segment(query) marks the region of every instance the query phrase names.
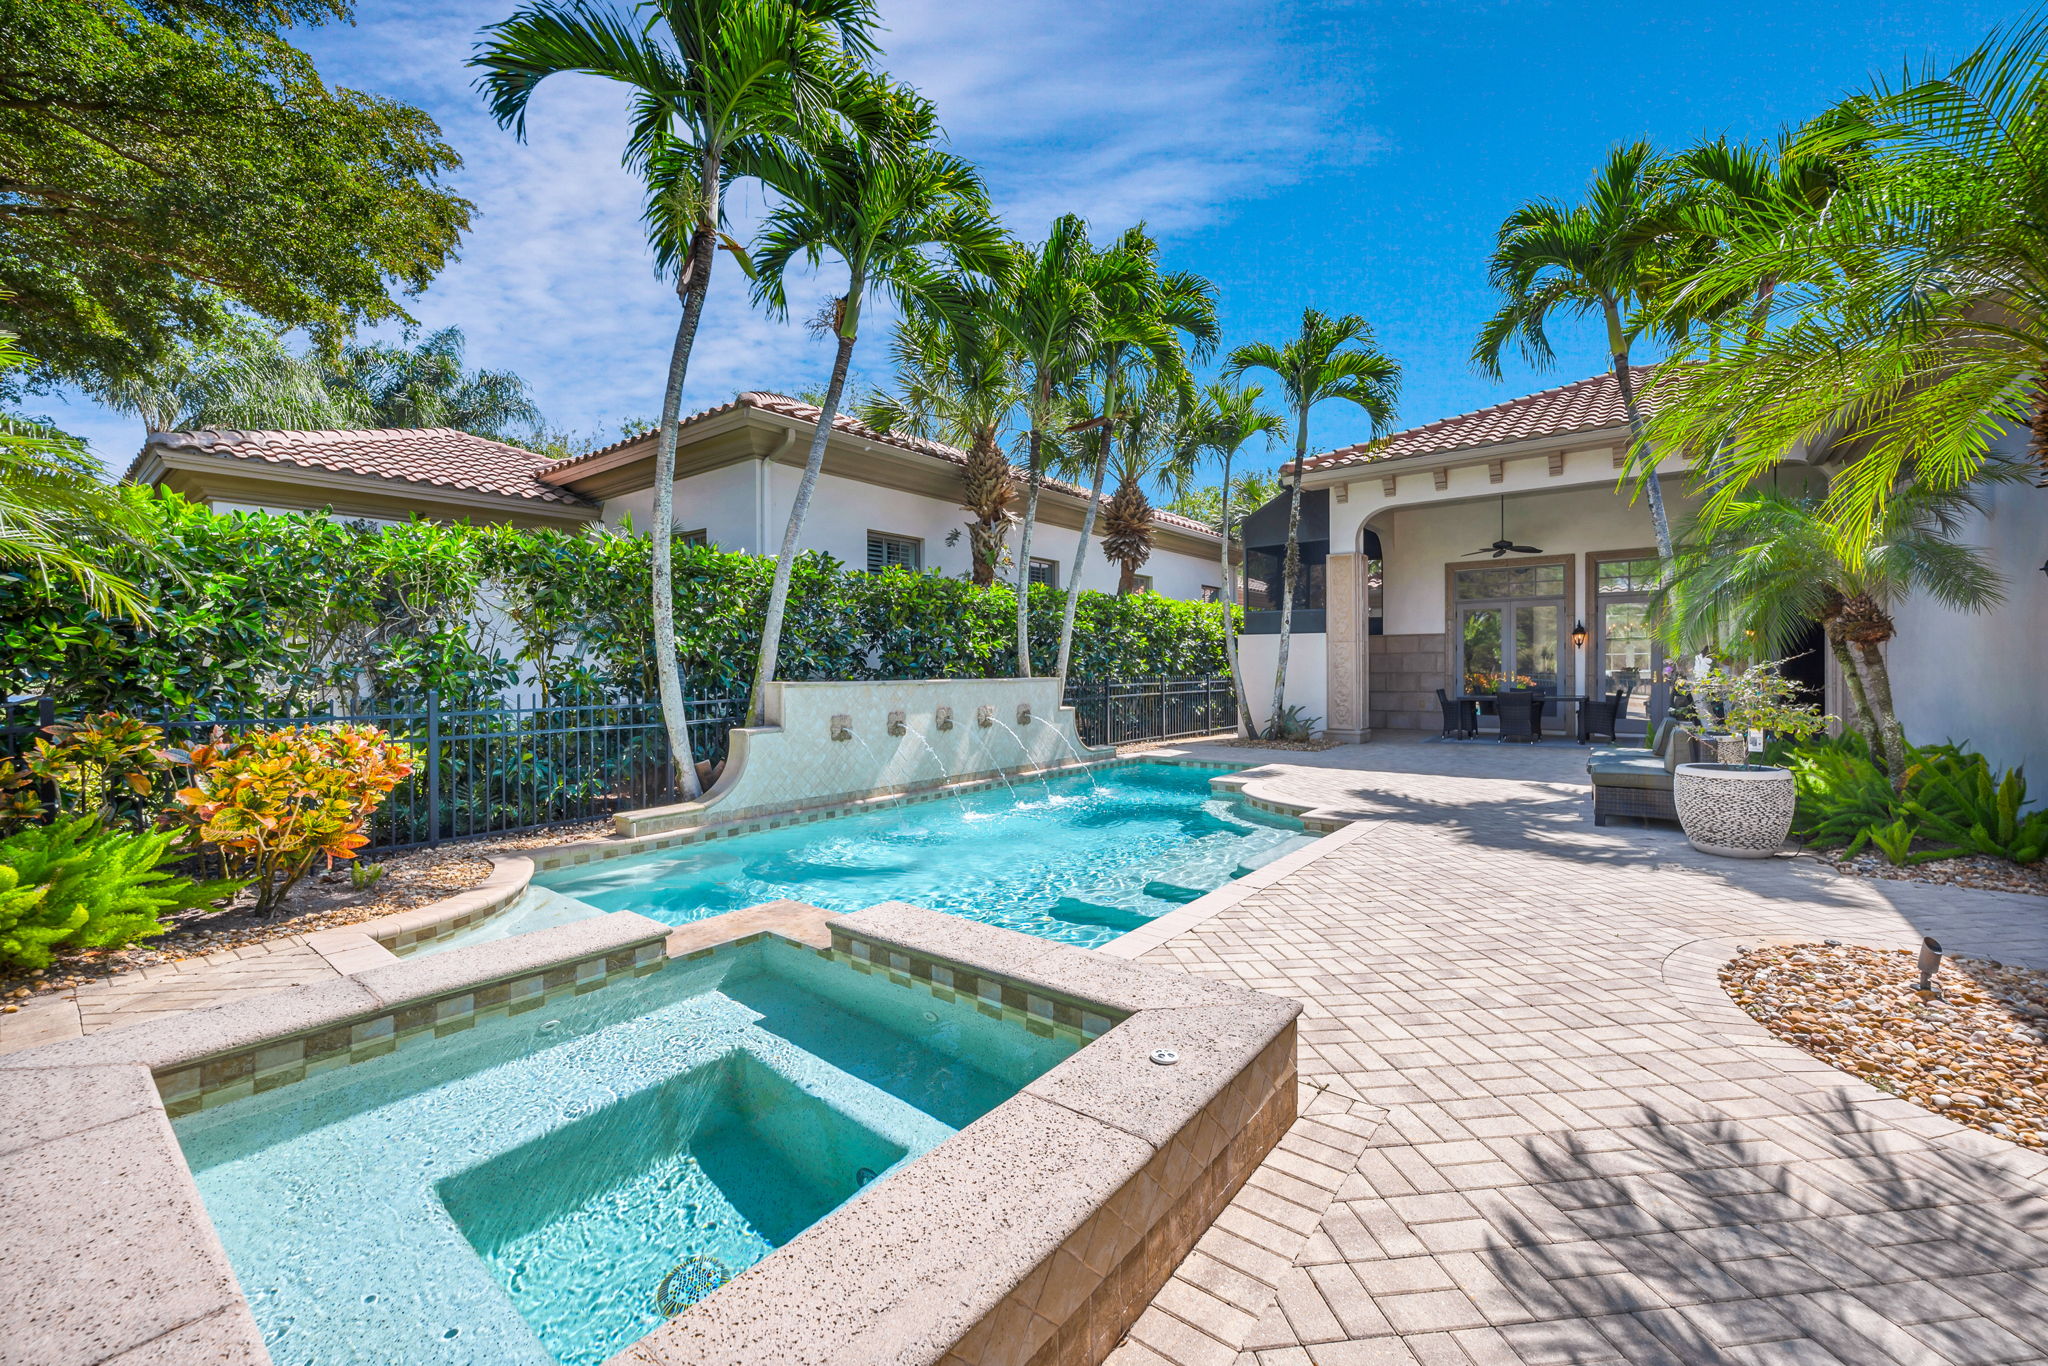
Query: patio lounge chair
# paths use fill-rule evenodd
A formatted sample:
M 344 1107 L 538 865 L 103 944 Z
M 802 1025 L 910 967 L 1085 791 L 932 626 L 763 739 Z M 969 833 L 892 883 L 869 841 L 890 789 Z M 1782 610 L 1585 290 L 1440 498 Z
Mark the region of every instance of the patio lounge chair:
M 1668 718 L 1659 724 L 1655 748 L 1605 747 L 1596 750 L 1587 763 L 1592 784 L 1594 825 L 1604 825 L 1609 817 L 1624 816 L 1673 821 L 1678 820 L 1673 793 L 1673 774 L 1678 764 L 1694 761 L 1696 751 L 1690 733 Z
M 1467 739 L 1476 735 L 1478 731 L 1478 710 L 1476 702 L 1450 698 L 1441 687 L 1435 690 L 1443 713 L 1443 738 Z

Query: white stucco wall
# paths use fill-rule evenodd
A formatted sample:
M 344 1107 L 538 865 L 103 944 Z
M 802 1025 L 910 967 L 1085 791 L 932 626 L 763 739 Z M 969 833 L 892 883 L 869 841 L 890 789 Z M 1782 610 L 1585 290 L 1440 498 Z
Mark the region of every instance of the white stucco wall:
M 1305 717 L 1316 721 L 1318 731 L 1328 723 L 1327 635 L 1297 632 L 1291 637 L 1285 706 L 1301 705 Z M 1279 635 L 1246 634 L 1238 636 L 1240 665 L 1255 730 L 1263 730 L 1270 720 L 1273 685 L 1277 670 Z
M 921 540 L 923 568 L 962 577 L 971 571 L 971 553 L 966 531 L 967 515 L 955 500 L 922 496 L 828 473 L 820 476 L 803 532 L 802 549 L 824 551 L 852 567 L 864 567 L 870 531 Z M 675 488 L 675 522 L 680 529 L 706 528 L 712 542 L 727 550 L 776 554 L 802 472 L 799 467 L 771 465 L 766 517 L 755 492 L 761 464 L 750 460 L 677 480 Z M 1219 583 L 1220 567 L 1214 551 L 1196 555 L 1159 548 L 1141 571 L 1154 578 L 1154 590 L 1171 598 L 1198 599 L 1204 586 Z M 1032 556 L 1058 561 L 1060 585 L 1069 587 L 1078 537 L 1076 529 L 1041 524 L 1034 530 Z M 644 532 L 651 520 L 652 492 L 641 491 L 606 500 L 604 522 L 616 527 L 628 512 L 636 529 Z M 1091 540 L 1081 587 L 1114 593 L 1119 569 L 1105 559 L 1099 535 Z M 1020 541 L 1014 527 L 1006 545 L 1014 556 Z M 957 530 L 957 542 L 948 546 L 947 537 Z
M 2048 715 L 2040 706 L 2048 671 L 2048 576 L 2040 568 L 2048 553 L 2048 491 L 2009 484 L 1986 491 L 1986 515 L 1973 518 L 1959 539 L 1983 548 L 2004 582 L 2005 604 L 1985 614 L 1959 613 L 1923 596 L 1909 600 L 1894 609 L 1897 634 L 1886 653 L 1896 706 L 1908 738 L 1915 742 L 1966 741 L 1998 766 L 2026 765 L 2036 801 L 2048 797 Z M 2023 451 L 2024 437 L 2006 442 L 2008 455 Z

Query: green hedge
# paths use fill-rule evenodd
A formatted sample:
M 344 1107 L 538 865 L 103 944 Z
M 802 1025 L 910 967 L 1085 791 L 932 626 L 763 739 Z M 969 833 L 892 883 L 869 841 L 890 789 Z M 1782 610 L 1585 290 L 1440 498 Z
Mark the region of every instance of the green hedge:
M 174 496 L 135 494 L 149 514 L 148 546 L 104 547 L 108 566 L 152 585 L 158 600 L 154 621 L 141 627 L 92 612 L 67 582 L 0 573 L 0 687 L 11 693 L 53 692 L 65 712 L 108 710 L 153 715 L 184 708 L 221 713 L 328 707 L 345 700 L 400 701 L 437 689 L 451 701 L 485 701 L 528 672 L 554 701 L 652 695 L 650 545 L 644 538 L 416 522 L 378 529 L 320 514 L 214 514 Z M 804 555 L 796 569 L 779 673 L 787 679 L 846 679 L 1014 674 L 1014 591 L 930 574 L 854 572 L 824 555 Z M 676 602 L 680 657 L 693 695 L 737 695 L 752 675 L 773 560 L 709 549 L 677 547 Z M 1073 675 L 1080 678 L 1190 676 L 1222 673 L 1221 607 L 1142 595 L 1085 594 L 1078 605 Z M 1033 586 L 1033 662 L 1042 673 L 1054 662 L 1061 593 Z

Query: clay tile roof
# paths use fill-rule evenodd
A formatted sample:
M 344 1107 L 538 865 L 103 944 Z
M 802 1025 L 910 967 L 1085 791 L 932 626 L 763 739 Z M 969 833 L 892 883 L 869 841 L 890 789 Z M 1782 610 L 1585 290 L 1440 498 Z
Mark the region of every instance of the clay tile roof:
M 1381 442 L 1356 445 L 1309 457 L 1304 466 L 1311 471 L 1369 464 L 1554 436 L 1625 424 L 1626 416 L 1612 372 L 1399 432 Z M 1638 366 L 1630 372 L 1639 393 L 1651 374 L 1651 367 Z
M 588 506 L 588 501 L 572 491 L 545 483 L 535 477 L 550 462 L 538 453 L 451 428 L 288 431 L 201 430 L 151 433 L 129 474 L 131 478 L 150 450 L 169 450 L 351 474 L 570 506 Z
M 968 454 L 955 447 L 922 437 L 880 432 L 841 412 L 834 417 L 833 430 L 849 436 L 921 454 L 957 465 L 965 463 Z M 682 428 L 744 406 L 814 425 L 822 411 L 815 405 L 773 392 L 747 391 L 728 402 L 681 419 Z M 645 439 L 651 433 L 644 432 L 588 453 L 545 466 L 541 472 L 544 478 Z M 1154 523 L 1214 538 L 1218 535 L 1204 523 L 1155 508 L 1151 516 Z M 1048 478 L 1041 485 L 1085 500 L 1088 491 L 1074 484 Z

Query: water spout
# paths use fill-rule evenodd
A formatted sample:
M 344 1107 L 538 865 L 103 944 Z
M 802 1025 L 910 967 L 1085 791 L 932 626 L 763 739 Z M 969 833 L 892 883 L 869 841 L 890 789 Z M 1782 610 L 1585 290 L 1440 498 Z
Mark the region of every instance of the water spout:
M 981 705 L 976 708 L 976 723 L 979 728 L 986 729 L 994 726 L 994 707 L 990 705 Z
M 831 716 L 829 724 L 829 738 L 834 742 L 854 739 L 850 723 L 852 718 L 847 714 L 836 714 Z
M 949 706 L 938 706 L 935 711 L 934 717 L 936 729 L 941 732 L 947 732 L 954 728 L 953 709 Z
M 933 760 L 942 781 L 951 777 L 941 756 L 921 731 L 908 729 L 907 734 L 916 741 Z
M 902 737 L 907 733 L 906 720 L 906 712 L 900 709 L 889 712 L 887 718 L 887 733 L 893 737 Z
M 1032 722 L 1033 718 L 1031 707 L 1027 702 L 1018 706 L 1016 716 L 1016 724 L 1019 729 L 1026 727 Z
M 1064 731 L 1052 722 L 1041 718 L 1033 718 L 1037 723 L 1045 726 L 1052 731 L 1078 765 L 1084 765 L 1083 757 Z M 1084 766 L 1083 770 L 1090 779 L 1092 789 L 1099 794 L 1100 786 L 1095 774 L 1093 766 Z
M 1003 729 L 1017 743 L 1020 759 L 1028 763 L 1031 757 L 1029 749 L 1019 732 L 997 720 L 994 724 Z M 1045 772 L 1044 766 L 1040 765 L 1034 771 L 1039 778 L 1047 799 L 1051 801 L 1052 793 Z M 1020 717 L 1024 717 L 1028 712 L 1028 708 L 1020 708 Z

